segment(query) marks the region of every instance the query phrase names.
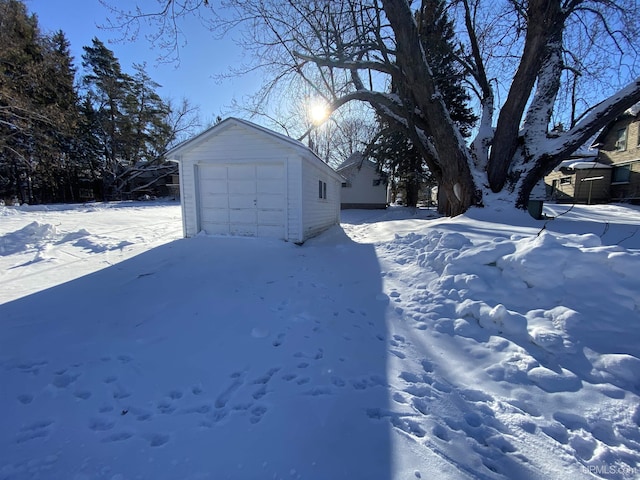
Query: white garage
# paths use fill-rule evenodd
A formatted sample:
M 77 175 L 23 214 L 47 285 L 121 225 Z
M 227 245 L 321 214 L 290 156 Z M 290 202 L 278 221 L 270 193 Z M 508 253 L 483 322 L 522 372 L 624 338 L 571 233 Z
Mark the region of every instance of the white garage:
M 184 235 L 189 238 L 201 232 L 211 235 L 251 236 L 277 238 L 300 243 L 340 221 L 340 195 L 341 177 L 310 150 L 298 141 L 247 121 L 235 118 L 228 118 L 195 137 L 170 150 L 166 155 L 167 159 L 179 162 L 180 184 Z

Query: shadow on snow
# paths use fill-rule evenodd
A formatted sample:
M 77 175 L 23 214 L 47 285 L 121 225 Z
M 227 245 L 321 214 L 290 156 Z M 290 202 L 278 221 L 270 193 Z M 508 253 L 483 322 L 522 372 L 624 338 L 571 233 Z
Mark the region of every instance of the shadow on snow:
M 387 478 L 391 475 L 389 425 L 369 418 L 370 409 L 387 410 L 385 303 L 376 300 L 382 288 L 380 270 L 373 246 L 355 244 L 339 228 L 300 247 L 280 242 L 254 239 L 198 237 L 169 243 L 103 270 L 0 306 L 0 379 L 4 391 L 0 403 L 6 420 L 0 444 L 0 465 L 19 474 L 22 468 L 46 468 L 48 476 L 84 474 L 94 478 L 111 478 L 116 472 L 130 478 L 270 478 L 280 476 L 326 479 Z M 36 425 L 34 435 L 25 435 L 24 425 Z

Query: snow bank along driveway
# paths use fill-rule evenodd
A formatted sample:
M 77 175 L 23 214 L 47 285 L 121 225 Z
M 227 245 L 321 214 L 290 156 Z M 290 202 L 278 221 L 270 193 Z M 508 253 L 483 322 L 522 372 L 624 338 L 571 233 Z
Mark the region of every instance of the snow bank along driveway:
M 622 206 L 577 207 L 545 225 L 513 211 L 475 211 L 455 219 L 441 219 L 429 210 L 345 211 L 342 225 L 300 246 L 262 239 L 211 237 L 181 239 L 180 206 L 130 203 L 76 207 L 37 207 L 0 209 L 0 480 L 19 479 L 403 479 L 461 479 L 640 478 L 640 232 L 640 211 Z M 567 207 L 547 207 L 556 216 Z

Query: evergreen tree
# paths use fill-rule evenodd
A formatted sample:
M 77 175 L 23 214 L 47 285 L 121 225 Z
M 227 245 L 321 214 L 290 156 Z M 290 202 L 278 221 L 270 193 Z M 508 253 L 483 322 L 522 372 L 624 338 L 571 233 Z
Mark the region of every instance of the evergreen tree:
M 449 20 L 445 7 L 445 0 L 422 0 L 421 6 L 415 15 L 421 42 L 425 52 L 429 66 L 434 73 L 435 84 L 445 100 L 452 120 L 457 124 L 463 136 L 467 137 L 471 134 L 471 130 L 478 119 L 469 106 L 470 97 L 463 86 L 465 75 L 455 58 L 462 53 L 455 43 L 455 33 L 453 21 Z
M 32 197 L 31 180 L 33 172 L 32 155 L 32 137 L 31 133 L 34 122 L 45 120 L 34 101 L 34 91 L 38 86 L 35 64 L 41 57 L 41 50 L 38 40 L 39 33 L 35 16 L 28 16 L 24 4 L 16 0 L 0 0 L 0 188 L 5 196 L 15 197 L 22 201 L 29 201 Z
M 83 78 L 83 84 L 86 90 L 86 100 L 82 110 L 91 117 L 84 124 L 95 136 L 101 152 L 99 174 L 103 184 L 104 198 L 121 198 L 156 182 L 159 176 L 175 171 L 175 164 L 163 164 L 162 154 L 175 135 L 169 123 L 170 108 L 159 96 L 156 91 L 159 85 L 150 78 L 143 65 L 133 65 L 136 72 L 134 76 L 124 73 L 117 58 L 99 39 L 94 37 L 92 47 L 84 47 L 83 64 L 87 72 Z
M 168 120 L 170 113 L 170 106 L 161 99 L 156 90 L 160 85 L 151 79 L 147 73 L 144 65 L 134 64 L 136 74 L 132 77 L 131 86 L 124 104 L 124 110 L 129 121 L 122 132 L 127 168 L 120 177 L 121 188 L 133 193 L 137 190 L 143 190 L 151 185 L 165 170 L 169 173 L 175 171 L 175 164 L 165 162 L 162 154 L 166 151 L 167 146 L 174 136 Z
M 77 119 L 77 97 L 74 85 L 75 72 L 68 42 L 63 33 L 59 32 L 50 37 L 40 34 L 36 15 L 29 16 L 23 3 L 15 0 L 0 0 L 0 56 L 1 60 L 0 91 L 0 197 L 16 198 L 21 202 L 55 201 L 67 198 L 73 198 L 71 180 L 68 175 L 74 139 L 74 130 Z
M 70 50 L 70 44 L 63 32 L 58 30 L 53 36 L 44 39 L 44 51 L 41 69 L 43 87 L 40 92 L 39 104 L 45 113 L 49 122 L 41 132 L 35 142 L 38 178 L 41 183 L 41 201 L 76 201 L 77 197 L 79 170 L 76 145 L 77 141 L 77 128 L 79 120 L 78 97 L 74 82 L 76 72 Z
M 125 163 L 122 132 L 128 131 L 128 120 L 125 114 L 124 104 L 131 87 L 132 78 L 122 71 L 119 61 L 108 47 L 95 36 L 92 41 L 92 46 L 83 46 L 82 65 L 87 71 L 82 82 L 86 90 L 86 96 L 92 105 L 95 112 L 95 121 L 90 123 L 94 128 L 93 134 L 97 137 L 101 147 L 100 170 L 104 193 L 107 198 L 118 195 L 114 189 L 116 180 Z
M 123 72 L 117 58 L 99 39 L 94 38 L 91 47 L 84 47 L 83 64 L 87 74 L 82 78 L 83 94 L 81 98 L 75 85 L 76 71 L 68 40 L 61 30 L 49 36 L 40 33 L 36 15 L 29 15 L 23 2 L 18 0 L 0 0 L 0 200 L 32 203 L 82 200 L 81 189 L 93 190 L 102 199 L 120 198 L 133 190 L 148 187 L 164 175 L 176 172 L 176 165 L 164 162 L 163 153 L 175 138 L 177 129 L 185 127 L 179 122 L 174 124 L 170 104 L 163 101 L 156 92 L 159 86 L 147 74 L 143 65 L 134 65 L 135 75 L 131 76 Z

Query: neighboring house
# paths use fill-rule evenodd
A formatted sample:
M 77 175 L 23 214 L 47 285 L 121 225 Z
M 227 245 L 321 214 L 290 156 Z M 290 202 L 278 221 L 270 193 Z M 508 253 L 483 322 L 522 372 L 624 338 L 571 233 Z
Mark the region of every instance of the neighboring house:
M 340 185 L 343 179 L 308 148 L 298 141 L 247 121 L 235 118 L 228 118 L 167 152 L 166 159 L 179 162 L 179 176 L 184 237 L 192 237 L 201 232 L 213 235 L 224 235 L 270 237 L 301 243 L 340 221 Z
M 370 160 L 364 158 L 363 154 L 359 152 L 355 152 L 335 170 L 343 177 L 341 197 L 341 208 L 346 209 L 383 209 L 387 207 L 388 201 L 388 182 L 386 176 L 378 171 L 376 163 Z
M 636 202 L 640 201 L 640 104 L 637 104 L 608 125 L 595 140 L 594 146 L 599 148 L 598 161 L 611 166 L 610 201 L 629 201 Z
M 166 161 L 159 164 L 153 164 L 141 163 L 132 168 L 128 175 L 129 179 L 127 181 L 122 194 L 123 199 L 141 199 L 153 197 L 166 197 L 172 195 L 170 184 L 173 182 L 173 178 L 178 176 L 177 173 L 178 169 L 175 163 Z
M 587 204 L 608 202 L 610 197 L 611 171 L 611 166 L 597 161 L 597 153 L 579 153 L 564 161 L 549 174 L 545 177 L 546 191 L 546 198 L 560 203 L 569 202 L 583 203 Z

